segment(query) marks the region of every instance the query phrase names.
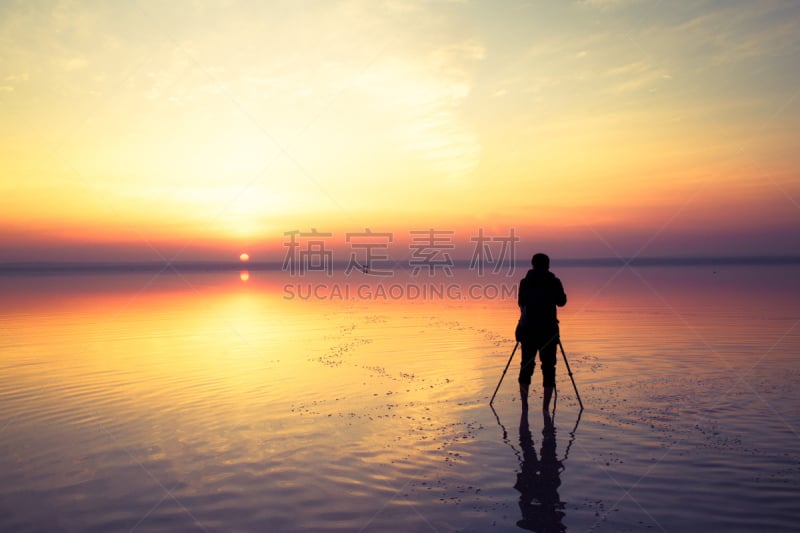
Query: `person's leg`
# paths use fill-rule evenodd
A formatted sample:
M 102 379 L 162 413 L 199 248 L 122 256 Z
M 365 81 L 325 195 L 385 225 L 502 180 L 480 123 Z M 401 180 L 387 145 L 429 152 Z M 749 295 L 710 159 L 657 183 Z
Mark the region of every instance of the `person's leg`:
M 527 409 L 528 405 L 528 394 L 532 376 L 535 368 L 536 347 L 533 343 L 525 342 L 521 342 L 521 363 L 518 381 L 520 385 L 520 395 L 523 409 Z
M 554 387 L 543 387 L 543 395 L 542 410 L 547 412 L 549 409 L 550 402 L 554 391 Z
M 557 354 L 558 336 L 557 335 L 544 339 L 543 345 L 539 351 L 539 355 L 542 367 L 543 391 L 543 410 L 549 410 L 549 406 L 555 386 L 555 370 L 557 358 Z

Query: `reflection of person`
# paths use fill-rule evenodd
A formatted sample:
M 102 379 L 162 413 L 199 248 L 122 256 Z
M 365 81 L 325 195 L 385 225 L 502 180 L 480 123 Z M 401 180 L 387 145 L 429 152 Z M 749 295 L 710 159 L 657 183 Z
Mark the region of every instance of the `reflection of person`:
M 520 329 L 520 339 L 522 350 L 521 366 L 519 376 L 520 391 L 523 410 L 527 410 L 528 392 L 536 362 L 536 354 L 538 350 L 542 368 L 543 390 L 543 410 L 548 410 L 555 384 L 555 372 L 557 348 L 559 341 L 559 330 L 556 307 L 565 306 L 567 298 L 562 283 L 549 269 L 549 257 L 541 252 L 532 256 L 532 267 L 520 283 L 518 294 L 518 304 L 521 310 Z
M 549 412 L 543 411 L 544 420 L 543 437 L 539 459 L 537 456 L 527 419 L 527 413 L 523 412 L 520 423 L 519 434 L 522 451 L 522 462 L 514 488 L 520 492 L 519 504 L 522 517 L 517 523 L 517 527 L 538 532 L 562 532 L 567 530 L 562 522 L 565 515 L 564 506 L 557 491 L 560 485 L 560 474 L 564 467 L 562 461 L 557 460 L 555 428 Z

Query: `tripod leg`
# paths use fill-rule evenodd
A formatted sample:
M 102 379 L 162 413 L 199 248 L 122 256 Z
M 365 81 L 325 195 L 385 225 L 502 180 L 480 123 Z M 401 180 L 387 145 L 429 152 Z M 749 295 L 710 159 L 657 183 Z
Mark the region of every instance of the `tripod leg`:
M 499 389 L 508 369 L 519 344 L 519 342 L 517 342 L 506 365 L 502 375 L 494 392 L 490 400 L 489 404 L 491 406 Z
M 559 338 L 559 345 L 569 376 L 572 382 L 576 395 L 576 396 L 582 411 L 584 408 L 574 379 L 573 374 L 570 367 L 564 350 L 563 345 Z

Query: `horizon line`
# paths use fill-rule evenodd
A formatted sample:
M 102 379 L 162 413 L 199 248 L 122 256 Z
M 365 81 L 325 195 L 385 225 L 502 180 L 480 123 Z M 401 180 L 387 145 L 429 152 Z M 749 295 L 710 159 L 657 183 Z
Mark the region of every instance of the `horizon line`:
M 34 261 L 0 262 L 0 274 L 76 272 L 120 273 L 131 272 L 146 272 L 164 270 L 181 270 L 189 272 L 205 272 L 239 270 L 276 271 L 287 270 L 284 266 L 284 261 L 251 261 L 246 263 L 232 260 L 189 260 L 183 261 Z M 741 256 L 665 256 L 622 258 L 616 257 L 574 258 L 551 259 L 551 265 L 557 267 L 582 266 L 586 267 L 631 266 L 651 266 L 782 265 L 800 264 L 800 255 L 743 255 Z M 373 264 L 374 268 L 406 270 L 414 266 L 390 261 L 380 261 Z M 453 268 L 476 268 L 471 260 L 457 259 L 446 265 Z M 529 260 L 517 260 L 512 263 L 504 263 L 503 268 L 514 267 L 529 267 Z M 348 261 L 331 261 L 331 268 L 347 267 Z M 487 264 L 486 268 L 493 269 L 493 264 Z M 442 263 L 437 263 L 437 267 L 443 267 Z

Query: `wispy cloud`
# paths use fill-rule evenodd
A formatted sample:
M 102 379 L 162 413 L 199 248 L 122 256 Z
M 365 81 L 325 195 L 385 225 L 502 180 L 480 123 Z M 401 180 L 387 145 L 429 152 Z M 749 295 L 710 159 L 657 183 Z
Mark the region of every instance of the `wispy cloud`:
M 610 81 L 610 85 L 607 86 L 606 91 L 613 93 L 626 93 L 641 90 L 656 90 L 656 84 L 673 78 L 664 70 L 649 64 L 643 61 L 637 61 L 621 66 L 612 68 L 606 71 L 606 75 Z
M 581 6 L 586 6 L 594 8 L 608 9 L 609 8 L 616 8 L 640 2 L 642 0 L 577 0 L 577 4 Z
M 30 80 L 30 74 L 27 72 L 21 72 L 23 73 L 13 74 L 8 75 L 3 79 L 10 82 L 22 82 Z
M 388 122 L 390 133 L 404 149 L 429 162 L 431 170 L 450 181 L 462 179 L 476 167 L 480 157 L 481 149 L 477 136 L 461 119 L 462 105 L 471 92 L 471 79 L 477 66 L 484 56 L 484 49 L 476 42 L 464 42 L 437 48 L 430 53 L 424 61 L 394 58 L 386 61 L 372 69 L 370 73 L 356 80 L 351 89 L 362 92 L 365 101 L 379 113 L 392 116 Z

